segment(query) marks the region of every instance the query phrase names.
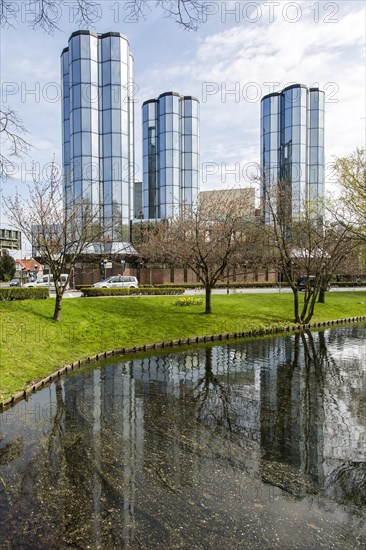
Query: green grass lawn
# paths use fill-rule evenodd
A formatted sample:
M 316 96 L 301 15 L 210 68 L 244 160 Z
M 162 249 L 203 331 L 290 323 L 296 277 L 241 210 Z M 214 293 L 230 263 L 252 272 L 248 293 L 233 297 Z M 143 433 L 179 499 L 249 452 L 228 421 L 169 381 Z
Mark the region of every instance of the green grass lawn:
M 114 349 L 190 337 L 274 327 L 292 323 L 293 299 L 291 294 L 236 294 L 234 295 L 212 295 L 213 315 L 204 315 L 204 303 L 200 306 L 178 307 L 174 306 L 177 296 L 149 297 L 64 299 L 61 322 L 57 324 L 52 321 L 54 299 L 36 301 L 0 302 L 1 341 L 0 356 L 0 400 L 22 389 L 31 381 L 44 377 L 62 365 L 98 353 Z M 326 304 L 316 304 L 314 322 L 366 315 L 366 297 L 363 292 L 347 292 L 327 293 Z

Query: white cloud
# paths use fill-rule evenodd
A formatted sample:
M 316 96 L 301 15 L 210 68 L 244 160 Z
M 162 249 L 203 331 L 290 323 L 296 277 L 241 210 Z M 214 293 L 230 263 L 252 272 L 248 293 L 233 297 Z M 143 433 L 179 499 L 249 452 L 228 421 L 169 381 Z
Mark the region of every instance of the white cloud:
M 159 80 L 160 90 L 171 89 L 168 85 L 173 80 L 178 91 L 199 96 L 201 100 L 201 162 L 232 163 L 244 158 L 244 163 L 259 159 L 259 125 L 260 97 L 274 89 L 278 90 L 290 83 L 299 82 L 311 86 L 318 86 L 326 92 L 326 158 L 330 161 L 334 155 L 343 155 L 364 143 L 364 118 L 365 92 L 364 57 L 365 31 L 364 27 L 365 11 L 363 4 L 353 4 L 347 13 L 344 4 L 336 15 L 329 12 L 320 13 L 320 23 L 314 23 L 315 14 L 309 9 L 309 2 L 302 5 L 302 19 L 297 23 L 292 25 L 279 16 L 272 24 L 242 24 L 205 37 L 200 40 L 194 57 L 163 69 L 162 65 L 153 67 L 150 81 Z M 339 20 L 338 24 L 323 22 L 326 17 Z M 236 97 L 229 90 L 236 90 Z
M 94 30 L 101 33 L 110 30 L 122 31 L 128 36 L 135 59 L 135 78 L 139 88 L 136 107 L 136 161 L 140 165 L 141 151 L 141 103 L 168 90 L 199 97 L 201 101 L 201 162 L 227 163 L 231 167 L 237 162 L 244 165 L 259 160 L 259 125 L 260 97 L 271 91 L 270 82 L 278 90 L 290 82 L 301 82 L 310 86 L 317 84 L 326 91 L 326 156 L 329 161 L 333 155 L 345 154 L 364 142 L 365 66 L 364 50 L 365 42 L 365 7 L 361 2 L 337 2 L 338 13 L 332 13 L 333 2 L 297 2 L 302 9 L 299 23 L 287 23 L 283 17 L 283 2 L 275 10 L 274 23 L 269 23 L 269 8 L 262 4 L 260 21 L 251 24 L 247 19 L 256 15 L 252 9 L 245 15 L 229 15 L 228 10 L 240 3 L 236 1 L 216 3 L 219 9 L 196 34 L 180 31 L 174 23 L 153 12 L 146 22 L 127 25 L 123 19 L 113 21 L 113 9 L 103 9 L 103 18 Z M 37 147 L 33 156 L 39 162 L 48 163 L 55 152 L 58 162 L 61 156 L 61 104 L 46 100 L 42 93 L 49 82 L 59 82 L 59 57 L 76 25 L 63 22 L 63 31 L 52 37 L 23 28 L 16 31 L 3 32 L 1 54 L 2 80 L 23 84 L 30 91 L 36 82 L 41 88 L 40 101 L 35 101 L 29 93 L 23 102 L 19 92 L 8 102 L 20 112 L 30 133 L 30 138 Z M 206 82 L 215 83 L 215 93 L 202 100 Z M 316 13 L 310 6 L 318 6 L 320 23 L 315 23 Z M 240 95 L 236 98 L 228 92 L 236 87 Z M 338 19 L 339 23 L 325 23 L 326 19 Z M 218 185 L 222 184 L 220 176 L 216 181 Z

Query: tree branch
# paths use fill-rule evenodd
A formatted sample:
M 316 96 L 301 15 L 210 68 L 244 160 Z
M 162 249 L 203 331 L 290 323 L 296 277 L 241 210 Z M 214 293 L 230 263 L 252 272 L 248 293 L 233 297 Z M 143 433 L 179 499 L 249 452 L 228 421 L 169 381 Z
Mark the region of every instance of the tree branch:
M 16 171 L 17 165 L 14 159 L 19 159 L 28 154 L 32 146 L 24 137 L 28 133 L 25 128 L 21 119 L 16 112 L 9 107 L 2 107 L 0 111 L 0 177 L 4 180 L 11 179 Z

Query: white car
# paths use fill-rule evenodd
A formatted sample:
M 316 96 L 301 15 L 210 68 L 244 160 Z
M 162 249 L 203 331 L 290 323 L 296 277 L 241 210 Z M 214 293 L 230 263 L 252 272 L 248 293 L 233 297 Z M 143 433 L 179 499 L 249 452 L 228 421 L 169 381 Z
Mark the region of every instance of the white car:
M 45 275 L 39 279 L 35 281 L 24 284 L 23 287 L 47 287 L 54 290 L 55 286 L 53 280 L 53 275 Z M 61 274 L 61 280 L 63 285 L 66 281 L 68 276 L 67 274 Z
M 116 276 L 112 276 L 102 281 L 93 284 L 93 288 L 138 288 L 138 281 L 136 277 L 132 276 L 123 276 L 120 275 Z

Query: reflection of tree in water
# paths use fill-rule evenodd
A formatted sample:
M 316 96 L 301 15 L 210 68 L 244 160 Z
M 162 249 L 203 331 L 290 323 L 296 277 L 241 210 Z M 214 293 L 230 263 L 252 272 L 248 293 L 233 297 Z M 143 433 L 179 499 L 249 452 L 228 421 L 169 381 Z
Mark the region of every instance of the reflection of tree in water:
M 327 364 L 324 370 L 326 378 L 325 393 L 325 403 L 326 425 L 328 444 L 335 448 L 335 452 L 325 452 L 325 465 L 327 472 L 324 484 L 324 488 L 327 495 L 341 504 L 358 506 L 366 512 L 366 451 L 365 443 L 366 433 L 366 401 L 365 397 L 366 377 L 366 371 L 361 357 L 354 357 L 350 360 L 344 350 L 345 346 L 347 351 L 347 337 L 357 337 L 357 326 L 345 331 L 334 331 L 333 336 L 334 344 L 338 350 L 342 350 L 341 357 L 337 357 L 337 363 Z
M 59 433 L 63 409 L 62 390 L 59 380 L 56 384 L 56 398 L 57 406 L 54 419 L 49 433 L 37 443 L 37 449 L 32 456 L 31 460 L 17 462 L 19 458 L 23 458 L 24 448 L 21 442 L 21 454 L 19 454 L 19 439 L 13 440 L 6 450 L 12 449 L 5 464 L 9 465 L 13 462 L 17 465 L 7 472 L 9 489 L 6 496 L 2 501 L 4 508 L 1 515 L 4 519 L 4 527 L 5 539 L 16 533 L 18 548 L 51 548 L 58 544 L 59 539 L 52 528 L 63 519 L 63 507 L 58 498 L 60 473 L 59 469 L 61 465 L 58 459 L 60 438 Z M 18 448 L 18 452 L 14 452 L 14 448 Z M 22 410 L 20 404 L 18 411 Z
M 183 353 L 177 360 L 168 356 L 155 358 L 144 372 L 137 359 L 134 363 L 137 372 L 124 375 L 114 366 L 94 370 L 56 383 L 50 396 L 52 407 L 31 447 L 22 436 L 12 440 L 0 450 L 0 465 L 10 469 L 2 476 L 9 493 L 4 493 L 4 485 L 0 478 L 0 507 L 5 533 L 16 533 L 16 547 L 33 548 L 124 548 L 148 548 L 147 541 L 162 541 L 168 546 L 178 521 L 185 523 L 190 511 L 179 507 L 202 481 L 207 483 L 211 466 L 221 465 L 235 475 L 243 475 L 246 483 L 260 479 L 300 498 L 324 488 L 327 495 L 339 502 L 361 507 L 365 500 L 365 463 L 355 461 L 352 450 L 340 459 L 333 448 L 327 448 L 327 422 L 336 422 L 341 418 L 346 430 L 348 409 L 352 410 L 353 418 L 360 409 L 358 402 L 350 403 L 349 378 L 345 378 L 345 365 L 335 361 L 327 349 L 327 335 L 304 333 L 285 339 L 261 340 L 196 351 L 195 361 L 187 362 Z M 261 369 L 261 376 L 255 374 L 258 356 L 271 358 L 272 364 Z M 346 449 L 340 437 L 336 438 L 339 425 L 334 425 L 335 435 L 332 443 Z M 16 461 L 22 458 L 24 446 L 28 455 L 20 465 Z M 345 396 L 341 406 L 337 402 L 339 395 Z M 205 510 L 201 510 L 200 520 L 205 520 Z M 331 417 L 333 406 L 338 416 Z M 356 365 L 354 373 L 363 371 Z M 328 459 L 328 471 L 323 467 Z
M 344 382 L 339 362 L 335 361 L 327 348 L 325 332 L 314 334 L 306 332 L 297 334 L 291 339 L 286 339 L 286 360 L 267 368 L 261 370 L 261 440 L 262 450 L 261 473 L 263 480 L 279 487 L 299 497 L 322 489 L 330 496 L 340 502 L 360 505 L 360 499 L 364 498 L 365 488 L 365 469 L 357 463 L 337 458 L 337 453 L 343 444 L 342 439 L 335 430 L 332 434 L 331 447 L 329 447 L 329 434 L 325 431 L 330 418 L 342 418 L 342 424 L 348 429 L 349 423 L 345 417 L 344 405 L 338 397 L 339 387 L 343 391 Z M 337 464 L 330 473 L 324 467 L 326 457 L 330 455 L 332 464 Z M 349 399 L 345 401 L 347 411 L 353 407 Z M 352 457 L 352 449 L 348 453 Z
M 13 503 L 12 492 L 13 494 L 12 483 L 9 483 L 8 480 L 4 479 L 2 470 L 12 463 L 14 461 L 22 457 L 24 450 L 24 443 L 22 437 L 18 437 L 13 440 L 3 445 L 0 449 L 0 532 L 5 532 L 5 526 L 8 522 L 10 509 Z M 0 434 L 0 445 L 2 442 L 3 438 Z
M 342 504 L 353 504 L 359 507 L 366 507 L 366 462 L 355 462 L 349 461 L 347 462 L 343 462 L 326 478 L 325 488 L 327 495 Z
M 24 450 L 24 444 L 22 438 L 17 438 L 4 445 L 0 450 L 0 466 L 8 465 L 12 461 L 22 457 Z M 0 435 L 0 443 L 2 442 L 2 438 Z
M 256 458 L 259 452 L 258 433 L 259 425 L 258 420 L 258 402 L 256 395 L 254 369 L 243 364 L 244 349 L 246 352 L 246 343 L 238 343 L 233 346 L 223 346 L 219 348 L 209 347 L 203 349 L 199 364 L 200 368 L 200 377 L 193 387 L 196 423 L 200 424 L 200 430 L 194 429 L 201 447 L 200 456 L 221 460 L 225 464 L 236 469 L 242 474 L 251 475 L 256 468 Z
M 198 405 L 197 418 L 199 422 L 203 419 L 210 421 L 217 427 L 222 426 L 227 427 L 230 432 L 233 432 L 232 422 L 230 416 L 230 402 L 229 385 L 220 381 L 219 377 L 214 375 L 212 368 L 212 348 L 209 347 L 205 349 L 204 376 L 199 379 L 194 389 Z M 219 402 L 222 407 L 217 407 Z
M 261 376 L 261 433 L 262 459 L 260 468 L 262 479 L 267 482 L 300 497 L 304 496 L 307 492 L 316 492 L 312 480 L 318 478 L 318 454 L 322 455 L 321 438 L 321 428 L 322 424 L 320 403 L 322 391 L 319 379 L 320 373 L 311 362 L 308 341 L 313 336 L 297 333 L 294 337 L 283 341 L 285 356 L 279 363 L 262 369 Z
M 13 468 L 8 502 L 5 512 L 6 527 L 4 531 L 10 540 L 15 540 L 17 548 L 95 548 L 123 548 L 130 533 L 126 533 L 124 507 L 130 495 L 123 485 L 119 465 L 116 459 L 116 448 L 120 441 L 119 434 L 112 434 L 113 422 L 104 429 L 105 440 L 104 453 L 98 457 L 97 441 L 99 436 L 95 428 L 94 420 L 100 411 L 93 402 L 92 386 L 69 379 L 65 385 L 65 395 L 60 381 L 55 382 L 55 400 L 47 411 L 49 418 L 45 418 L 45 429 L 42 436 L 37 435 L 37 447 L 32 449 L 31 456 L 18 468 Z

